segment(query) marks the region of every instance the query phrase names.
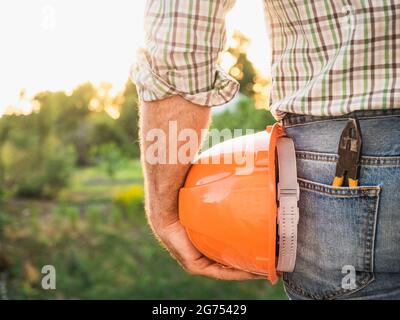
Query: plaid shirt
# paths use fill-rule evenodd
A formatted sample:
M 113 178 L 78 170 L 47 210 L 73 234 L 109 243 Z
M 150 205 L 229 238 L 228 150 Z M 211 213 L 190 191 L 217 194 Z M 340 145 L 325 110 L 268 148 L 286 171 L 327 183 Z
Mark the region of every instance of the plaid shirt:
M 361 109 L 400 108 L 400 84 L 397 80 L 397 75 L 400 71 L 400 24 L 395 23 L 400 17 L 400 2 L 396 0 L 264 0 L 265 12 L 272 48 L 272 72 L 271 111 L 278 120 L 287 112 L 320 116 L 340 115 Z M 201 105 L 212 106 L 223 104 L 233 98 L 238 89 L 238 84 L 218 66 L 217 59 L 225 44 L 225 16 L 236 0 L 148 0 L 146 12 L 146 46 L 139 51 L 137 63 L 132 75 L 142 100 L 146 101 L 157 100 L 172 95 L 180 95 L 188 100 Z

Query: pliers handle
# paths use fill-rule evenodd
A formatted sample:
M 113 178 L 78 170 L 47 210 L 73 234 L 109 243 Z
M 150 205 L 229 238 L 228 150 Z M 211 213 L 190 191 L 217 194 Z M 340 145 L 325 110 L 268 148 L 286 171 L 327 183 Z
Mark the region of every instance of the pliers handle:
M 336 187 L 340 187 L 343 186 L 344 182 L 344 176 L 339 176 L 341 177 L 335 176 L 333 181 L 332 186 Z M 358 179 L 355 180 L 351 178 L 348 178 L 348 186 L 350 187 L 354 187 L 358 186 Z
M 358 186 L 358 179 L 359 163 L 361 155 L 362 140 L 360 126 L 358 121 L 355 117 L 348 120 L 348 121 L 341 135 L 339 143 L 338 152 L 339 157 L 337 163 L 335 177 L 332 184 L 333 186 L 338 187 L 342 186 L 344 182 L 345 175 L 347 175 L 348 183 L 349 187 L 354 187 Z

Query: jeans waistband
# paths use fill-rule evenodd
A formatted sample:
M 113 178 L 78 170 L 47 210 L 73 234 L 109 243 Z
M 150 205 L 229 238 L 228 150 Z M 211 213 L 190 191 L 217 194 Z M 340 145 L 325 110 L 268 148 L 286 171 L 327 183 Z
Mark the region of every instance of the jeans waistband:
M 284 127 L 287 128 L 293 126 L 300 125 L 313 122 L 317 122 L 329 120 L 356 118 L 359 119 L 383 117 L 392 116 L 400 116 L 400 108 L 392 108 L 390 109 L 363 110 L 358 110 L 344 115 L 338 116 L 318 116 L 304 115 L 291 113 L 287 113 L 282 121 Z
M 304 151 L 333 154 L 337 153 L 340 136 L 349 118 L 353 117 L 357 117 L 359 121 L 363 143 L 362 150 L 362 156 L 368 156 L 381 157 L 383 156 L 396 157 L 400 156 L 400 109 L 384 109 L 380 110 L 362 110 L 353 112 L 342 116 L 330 117 L 321 117 L 293 114 L 288 114 L 284 119 L 283 124 L 286 134 L 294 140 L 296 151 Z

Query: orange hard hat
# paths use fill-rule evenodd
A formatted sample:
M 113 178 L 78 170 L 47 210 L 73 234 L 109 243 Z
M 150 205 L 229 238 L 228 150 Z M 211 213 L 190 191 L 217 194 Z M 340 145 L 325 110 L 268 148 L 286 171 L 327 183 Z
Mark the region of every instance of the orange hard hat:
M 271 283 L 276 283 L 278 279 L 277 271 L 293 271 L 295 261 L 298 212 L 297 203 L 299 195 L 296 173 L 294 148 L 291 139 L 285 137 L 282 127 L 277 123 L 264 131 L 228 140 L 212 147 L 199 155 L 195 160 L 179 193 L 179 212 L 180 220 L 194 246 L 208 258 L 227 266 L 266 276 Z M 279 183 L 277 187 L 277 177 L 279 177 Z

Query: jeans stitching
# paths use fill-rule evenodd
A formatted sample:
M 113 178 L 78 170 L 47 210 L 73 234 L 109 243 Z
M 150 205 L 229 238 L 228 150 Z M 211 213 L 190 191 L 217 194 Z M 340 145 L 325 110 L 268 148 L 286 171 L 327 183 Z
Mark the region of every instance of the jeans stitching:
M 400 166 L 400 156 L 362 156 L 360 160 L 360 165 L 368 166 L 387 167 L 391 167 Z M 337 162 L 338 156 L 337 154 L 327 153 L 322 153 L 309 151 L 297 150 L 296 153 L 296 158 L 303 160 L 310 160 L 326 162 Z
M 369 272 L 373 272 L 374 255 L 375 241 L 376 230 L 378 210 L 380 199 L 380 190 L 379 188 L 374 204 L 374 208 L 373 210 L 374 214 L 368 216 L 368 225 L 366 235 L 366 239 L 364 259 L 364 263 L 369 271 Z
M 289 128 L 298 126 L 302 126 L 314 123 L 319 123 L 329 121 L 343 121 L 353 117 L 357 117 L 359 119 L 375 119 L 380 118 L 395 117 L 400 116 L 400 109 L 387 109 L 383 110 L 379 109 L 377 110 L 360 110 L 352 112 L 348 114 L 336 116 L 328 116 L 322 117 L 306 115 L 294 114 L 287 114 L 282 121 L 284 128 Z
M 378 195 L 382 186 L 370 186 L 348 187 L 336 187 L 315 182 L 299 178 L 298 177 L 298 182 L 301 189 L 334 197 L 350 198 L 366 196 L 369 197 L 374 197 Z
M 365 273 L 359 280 L 359 286 L 355 289 L 350 291 L 346 289 L 332 290 L 328 291 L 323 294 L 314 294 L 309 292 L 301 286 L 297 286 L 290 280 L 286 277 L 284 277 L 285 286 L 289 287 L 289 291 L 291 291 L 298 295 L 317 300 L 324 299 L 333 299 L 347 296 L 355 293 L 363 289 L 371 283 L 375 279 L 374 274 L 369 272 L 365 272 Z
M 284 129 L 292 128 L 297 127 L 307 126 L 307 125 L 323 123 L 330 121 L 346 121 L 352 117 L 353 116 L 349 115 L 348 116 L 340 118 L 329 118 L 304 122 L 293 124 L 288 125 L 283 122 L 283 125 Z M 386 116 L 372 116 L 358 117 L 359 120 L 382 119 L 383 119 L 395 117 L 400 117 L 400 115 L 388 115 Z
M 374 251 L 375 253 L 376 236 L 378 220 L 378 216 L 380 201 L 381 189 L 383 188 L 382 186 L 378 193 L 377 198 L 375 202 L 375 210 L 373 220 L 370 226 L 372 225 L 373 228 L 372 233 L 372 238 L 371 251 L 372 249 L 371 258 L 371 267 L 370 265 L 371 272 L 374 272 L 374 266 L 375 256 Z

